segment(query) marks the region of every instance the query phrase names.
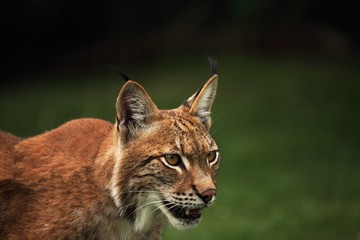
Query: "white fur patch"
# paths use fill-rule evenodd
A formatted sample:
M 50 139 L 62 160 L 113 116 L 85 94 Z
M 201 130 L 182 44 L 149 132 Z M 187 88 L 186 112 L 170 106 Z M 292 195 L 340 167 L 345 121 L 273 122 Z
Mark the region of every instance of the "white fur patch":
M 219 158 L 220 154 L 217 150 L 216 152 L 216 156 L 215 160 L 210 163 L 209 162 L 210 167 L 217 163 Z
M 136 232 L 145 231 L 149 229 L 153 224 L 154 222 L 153 220 L 155 216 L 156 212 L 156 210 L 161 203 L 162 205 L 162 202 L 159 197 L 158 198 L 156 194 L 151 193 L 146 197 L 139 198 L 138 205 L 136 212 L 136 217 L 135 221 L 134 228 Z
M 111 195 L 116 206 L 119 208 L 121 204 L 120 201 L 120 197 L 121 191 L 120 193 L 120 188 L 118 185 L 118 181 L 119 177 L 118 177 L 120 165 L 121 157 L 121 147 L 120 138 L 118 138 L 116 142 L 117 143 L 115 149 L 114 159 L 115 163 L 114 164 L 113 172 L 111 180 Z
M 185 157 L 186 156 L 180 155 L 185 167 L 185 169 L 189 170 L 190 168 L 190 164 L 189 160 Z
M 207 117 L 211 114 L 210 110 L 215 94 L 215 93 L 214 89 L 210 86 L 211 87 L 206 88 L 202 95 L 201 95 L 195 110 L 196 110 L 197 115 L 201 118 L 203 118 Z

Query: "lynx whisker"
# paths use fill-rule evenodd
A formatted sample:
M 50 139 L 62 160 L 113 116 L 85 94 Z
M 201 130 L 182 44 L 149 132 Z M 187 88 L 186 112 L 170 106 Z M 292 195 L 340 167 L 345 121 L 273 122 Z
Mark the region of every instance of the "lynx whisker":
M 163 206 L 167 207 L 165 206 L 174 205 L 169 208 L 170 209 L 171 209 L 177 206 L 171 202 L 168 203 L 164 204 L 159 206 L 154 209 L 151 213 L 153 213 L 158 210 L 161 210 L 161 207 Z
M 229 125 L 223 125 L 219 126 L 211 131 L 210 135 L 212 135 L 217 131 L 220 129 L 221 129 L 231 126 Z
M 136 212 L 137 211 L 145 207 L 149 206 L 153 204 L 160 203 L 162 203 L 162 200 L 159 200 L 155 201 L 147 203 L 144 204 L 139 206 L 136 208 L 130 213 L 129 212 L 129 216 L 130 216 Z

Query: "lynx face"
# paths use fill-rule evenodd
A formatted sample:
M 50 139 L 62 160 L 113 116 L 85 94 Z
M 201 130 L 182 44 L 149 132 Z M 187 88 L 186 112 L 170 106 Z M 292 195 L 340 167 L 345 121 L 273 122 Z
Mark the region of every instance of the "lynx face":
M 121 91 L 117 100 L 117 126 L 118 130 L 114 172 L 111 181 L 111 193 L 121 215 L 133 221 L 136 228 L 141 229 L 146 228 L 147 223 L 155 220 L 161 215 L 165 215 L 173 226 L 180 229 L 195 227 L 201 221 L 201 210 L 212 205 L 216 196 L 216 182 L 215 178 L 218 170 L 221 156 L 218 147 L 208 131 L 211 125 L 210 112 L 217 88 L 217 76 L 215 73 L 207 82 L 201 90 L 196 93 L 178 108 L 171 110 L 159 110 L 142 87 L 135 82 L 129 80 Z

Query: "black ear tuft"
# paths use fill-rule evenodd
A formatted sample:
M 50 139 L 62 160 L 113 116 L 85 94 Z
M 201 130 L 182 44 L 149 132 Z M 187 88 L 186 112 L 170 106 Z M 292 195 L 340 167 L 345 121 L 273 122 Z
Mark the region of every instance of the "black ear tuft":
M 111 66 L 111 68 L 117 72 L 118 74 L 122 76 L 125 81 L 126 82 L 131 79 L 127 74 L 122 71 L 119 67 L 115 66 Z
M 208 55 L 208 60 L 210 65 L 211 71 L 211 75 L 217 74 L 217 61 L 216 59 L 209 56 Z

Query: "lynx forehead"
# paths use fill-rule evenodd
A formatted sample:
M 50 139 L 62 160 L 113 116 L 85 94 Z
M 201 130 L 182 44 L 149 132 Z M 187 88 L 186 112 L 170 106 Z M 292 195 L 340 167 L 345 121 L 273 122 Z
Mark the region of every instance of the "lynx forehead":
M 219 168 L 221 157 L 218 146 L 209 132 L 211 125 L 211 107 L 215 97 L 217 86 L 217 74 L 213 70 L 212 75 L 202 88 L 177 108 L 169 110 L 159 110 L 143 87 L 134 81 L 128 80 L 121 89 L 116 101 L 116 120 L 115 124 L 95 119 L 80 119 L 71 121 L 53 130 L 28 139 L 21 139 L 9 134 L 0 132 L 0 164 L 9 167 L 0 169 L 0 239 L 144 239 L 155 240 L 161 238 L 162 218 L 167 219 L 175 228 L 182 229 L 195 227 L 200 221 L 202 210 L 214 203 L 217 194 L 216 177 Z

